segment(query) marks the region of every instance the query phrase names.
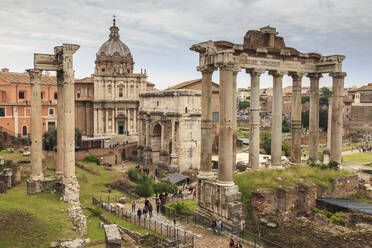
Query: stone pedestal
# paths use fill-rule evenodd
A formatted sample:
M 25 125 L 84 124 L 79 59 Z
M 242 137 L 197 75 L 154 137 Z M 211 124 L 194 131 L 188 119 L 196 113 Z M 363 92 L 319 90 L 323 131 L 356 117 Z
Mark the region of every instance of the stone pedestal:
M 79 197 L 80 187 L 79 185 L 76 177 L 68 177 L 70 178 L 65 178 L 63 182 L 63 199 L 65 202 L 72 203 L 79 203 Z
M 42 180 L 33 180 L 31 179 L 27 180 L 27 194 L 29 195 L 44 192 L 49 192 L 55 190 L 58 192 L 61 192 L 61 181 L 57 179 L 53 178 L 45 178 Z
M 227 186 L 222 186 L 214 181 L 203 180 L 199 180 L 198 201 L 198 208 L 195 213 L 200 223 L 206 226 L 210 227 L 213 221 L 220 219 L 223 223 L 224 230 L 225 230 L 234 234 L 240 234 L 244 230 L 245 222 L 245 214 L 243 210 L 243 206 L 241 202 L 237 201 L 240 197 L 240 193 L 237 185 Z
M 121 246 L 121 236 L 118 228 L 116 224 L 111 224 L 109 225 L 104 225 L 105 239 L 106 248 L 120 248 Z

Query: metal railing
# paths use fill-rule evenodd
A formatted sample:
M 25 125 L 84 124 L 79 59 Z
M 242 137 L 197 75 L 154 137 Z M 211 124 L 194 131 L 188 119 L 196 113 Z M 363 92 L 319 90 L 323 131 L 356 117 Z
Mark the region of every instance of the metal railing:
M 189 247 L 194 247 L 194 235 L 188 231 L 182 230 L 172 225 L 166 224 L 162 222 L 154 220 L 150 218 L 143 217 L 139 217 L 135 214 L 124 209 L 119 207 L 114 207 L 110 203 L 118 202 L 119 197 L 111 197 L 107 198 L 107 202 L 103 201 L 102 198 L 98 199 L 92 196 L 92 201 L 93 205 L 97 206 L 106 210 L 114 214 L 118 217 L 124 220 L 143 228 L 151 231 L 160 235 L 165 238 L 178 244 L 182 244 Z

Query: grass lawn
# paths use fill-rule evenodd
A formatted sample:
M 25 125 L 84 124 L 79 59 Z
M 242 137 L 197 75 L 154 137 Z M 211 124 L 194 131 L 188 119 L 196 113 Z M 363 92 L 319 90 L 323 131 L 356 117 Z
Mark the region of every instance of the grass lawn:
M 69 206 L 60 200 L 60 194 L 44 193 L 28 196 L 26 194 L 26 184 L 24 180 L 21 184 L 14 187 L 5 194 L 0 194 L 0 248 L 10 247 L 14 248 L 33 247 L 49 247 L 51 242 L 62 238 L 75 238 L 79 236 L 73 230 L 73 226 L 66 210 Z M 110 194 L 105 184 L 115 181 L 123 177 L 122 173 L 114 171 L 105 170 L 104 168 L 93 163 L 85 163 L 91 172 L 89 172 L 76 166 L 76 173 L 80 186 L 80 200 L 82 205 L 88 207 L 93 207 L 91 200 L 92 196 L 99 197 L 105 199 L 109 196 L 126 196 L 121 192 L 113 189 Z M 100 219 L 96 216 L 93 216 L 87 208 L 83 210 L 87 217 L 88 232 L 87 236 L 92 241 L 104 239 L 104 231 L 99 226 Z M 102 211 L 103 215 L 110 220 L 119 224 L 131 230 L 146 234 L 148 231 L 135 225 L 118 218 L 112 214 Z M 54 165 L 48 162 L 47 166 L 49 174 L 54 175 Z M 98 245 L 94 247 L 104 247 L 104 245 Z M 3 156 L 10 153 L 4 152 Z M 8 155 L 13 157 L 13 154 Z
M 343 163 L 352 164 L 353 164 L 372 163 L 372 153 L 353 153 L 355 154 L 350 154 L 342 156 L 343 162 Z
M 234 176 L 234 181 L 239 187 L 239 189 L 242 194 L 242 200 L 244 203 L 248 203 L 250 198 L 251 192 L 259 188 L 262 189 L 272 190 L 282 186 L 291 186 L 296 184 L 302 179 L 308 183 L 314 183 L 317 185 L 327 187 L 329 188 L 332 187 L 332 180 L 350 174 L 349 172 L 339 170 L 339 171 L 329 169 L 321 170 L 323 169 L 302 165 L 304 166 L 293 166 L 289 168 L 283 169 L 265 169 L 258 171 L 248 172 L 240 174 Z
M 30 156 L 24 156 L 17 150 L 19 149 L 15 149 L 13 153 L 9 153 L 5 150 L 0 151 L 0 157 L 1 157 L 5 160 L 12 160 L 14 162 L 21 160 L 30 160 Z
M 50 242 L 63 238 L 74 238 L 79 236 L 72 230 L 73 226 L 66 212 L 68 205 L 59 200 L 60 194 L 55 194 L 43 193 L 26 197 L 26 182 L 21 182 L 23 183 L 11 189 L 5 194 L 0 194 L 0 248 L 11 247 L 15 248 L 26 247 L 49 247 Z M 3 231 L 8 229 L 8 233 Z M 64 212 L 61 211 L 63 208 Z

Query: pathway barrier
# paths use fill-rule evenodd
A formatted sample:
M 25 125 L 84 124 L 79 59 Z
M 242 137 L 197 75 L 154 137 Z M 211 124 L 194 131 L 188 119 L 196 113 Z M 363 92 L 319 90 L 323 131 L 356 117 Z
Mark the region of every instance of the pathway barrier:
M 179 244 L 182 244 L 188 247 L 194 247 L 194 235 L 190 232 L 180 229 L 175 226 L 169 224 L 154 220 L 148 217 L 138 217 L 135 213 L 125 210 L 122 204 L 116 202 L 121 198 L 116 196 L 112 197 L 108 197 L 106 203 L 102 198 L 98 199 L 92 196 L 92 204 L 114 214 L 118 217 L 124 220 L 134 224 L 138 226 L 151 231 L 160 235 L 165 238 L 175 242 Z

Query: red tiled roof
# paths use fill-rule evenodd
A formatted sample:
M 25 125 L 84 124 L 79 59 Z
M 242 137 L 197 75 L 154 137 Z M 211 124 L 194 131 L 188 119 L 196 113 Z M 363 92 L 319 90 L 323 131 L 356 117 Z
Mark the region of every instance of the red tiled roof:
M 86 78 L 79 79 L 75 79 L 75 83 L 93 83 L 94 81 L 93 77 L 84 77 Z
M 15 83 L 20 83 L 29 84 L 30 82 L 29 74 L 25 72 L 26 73 L 7 72 L 0 72 L 0 79 L 1 79 L 10 84 Z M 57 77 L 53 76 L 42 75 L 41 79 L 41 83 L 44 84 L 52 85 L 56 85 L 56 78 Z
M 194 80 L 186 81 L 176 85 L 172 86 L 168 88 L 167 89 L 167 90 L 182 89 L 186 88 L 186 87 L 194 84 L 201 83 L 201 80 L 203 79 L 196 79 Z M 212 81 L 212 85 L 217 88 L 219 88 L 219 85 L 213 82 Z

